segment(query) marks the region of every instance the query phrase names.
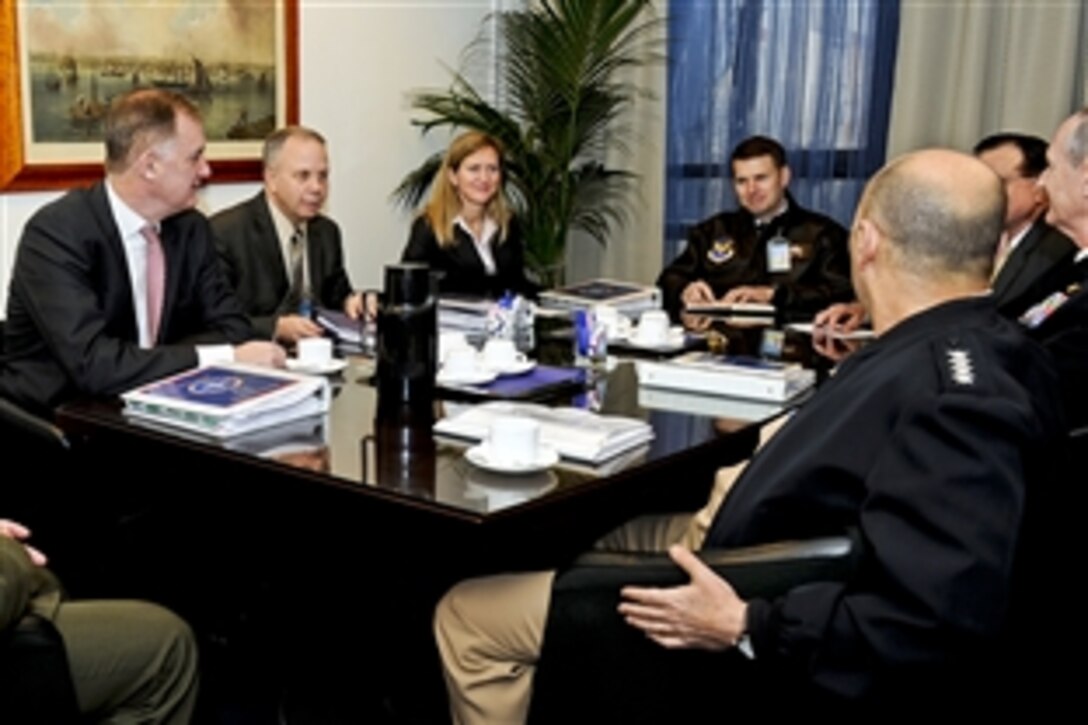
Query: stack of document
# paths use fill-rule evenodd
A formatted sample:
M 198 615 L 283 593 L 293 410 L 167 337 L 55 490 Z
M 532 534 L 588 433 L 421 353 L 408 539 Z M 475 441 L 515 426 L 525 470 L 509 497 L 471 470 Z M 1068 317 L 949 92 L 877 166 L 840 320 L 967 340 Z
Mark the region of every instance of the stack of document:
M 660 387 L 651 387 L 640 385 L 638 389 L 638 405 L 645 409 L 688 414 L 747 422 L 761 422 L 775 417 L 789 408 L 783 402 L 721 395 L 708 395 L 703 392 L 672 389 Z
M 731 396 L 770 401 L 787 401 L 813 386 L 816 373 L 797 364 L 765 360 L 753 357 L 716 355 L 708 352 L 692 352 L 666 361 L 638 362 L 637 370 L 640 386 L 690 391 L 713 395 Z
M 539 293 L 539 302 L 542 307 L 558 309 L 585 309 L 601 304 L 610 306 L 629 316 L 636 316 L 645 310 L 661 309 L 661 291 L 655 286 L 649 286 L 601 278 L 583 282 L 566 287 Z
M 486 299 L 444 295 L 439 298 L 438 307 L 438 329 L 463 332 L 470 337 L 486 335 L 488 330 L 488 317 L 491 310 L 496 304 L 494 300 Z
M 563 458 L 594 463 L 600 463 L 646 443 L 654 437 L 652 426 L 641 420 L 617 416 L 603 416 L 586 410 L 571 408 L 555 408 L 534 404 L 498 401 L 472 406 L 436 422 L 434 428 L 435 434 L 476 442 L 485 440 L 496 418 L 510 416 L 526 417 L 540 422 L 540 443 L 555 449 Z
M 330 396 L 328 381 L 323 377 L 298 375 L 273 369 L 235 364 L 222 364 L 188 371 L 140 387 L 122 395 L 125 415 L 218 438 L 234 436 L 304 417 L 326 412 L 329 406 Z
M 363 343 L 363 322 L 350 318 L 345 312 L 323 308 L 318 308 L 315 314 L 316 322 L 325 330 L 332 334 L 338 342 L 359 346 Z

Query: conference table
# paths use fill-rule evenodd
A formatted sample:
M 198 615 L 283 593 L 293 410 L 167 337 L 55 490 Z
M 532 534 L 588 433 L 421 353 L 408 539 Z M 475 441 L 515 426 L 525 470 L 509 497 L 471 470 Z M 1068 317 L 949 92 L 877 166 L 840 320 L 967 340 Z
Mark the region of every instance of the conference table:
M 372 383 L 374 361 L 349 355 L 347 368 L 331 380 L 334 395 L 328 414 L 233 439 L 213 440 L 125 416 L 119 401 L 86 400 L 60 407 L 56 422 L 80 443 L 88 465 L 112 472 L 102 487 L 100 506 L 107 520 L 158 522 L 145 527 L 157 546 L 177 547 L 177 540 L 162 541 L 161 530 L 175 529 L 182 540 L 194 526 L 215 539 L 211 556 L 223 556 L 223 551 L 253 551 L 256 542 L 287 531 L 300 531 L 306 540 L 296 545 L 350 565 L 359 552 L 378 545 L 403 562 L 428 561 L 427 574 L 440 588 L 462 577 L 507 570 L 560 566 L 617 525 L 642 513 L 698 509 L 706 500 L 716 469 L 746 459 L 755 448 L 760 427 L 798 403 L 775 404 L 640 388 L 636 375 L 637 351 L 620 350 L 612 370 L 592 373 L 585 388 L 547 401 L 646 421 L 655 433 L 650 443 L 597 466 L 563 461 L 550 470 L 528 476 L 507 476 L 480 470 L 465 459 L 466 442 L 437 438 L 431 431 L 432 421 L 458 409 L 457 394 L 437 390 L 433 409 L 415 419 L 379 417 L 379 394 Z M 716 326 L 732 354 L 767 354 L 769 338 L 775 355 L 804 363 L 824 374 L 830 365 L 814 352 L 807 336 L 732 323 Z M 554 360 L 556 349 L 570 353 L 561 331 L 559 345 L 539 340 L 539 359 Z M 117 464 L 134 456 L 154 463 L 150 473 Z M 187 553 L 202 542 L 185 541 Z
M 790 406 L 725 399 L 710 402 L 688 395 L 639 389 L 633 362 L 622 362 L 575 394 L 552 401 L 645 420 L 654 430 L 653 440 L 600 465 L 562 461 L 550 470 L 526 476 L 506 476 L 479 469 L 465 459 L 466 442 L 434 437 L 429 421 L 383 420 L 378 415 L 378 392 L 370 382 L 372 362 L 353 358 L 341 376 L 334 380 L 330 413 L 229 440 L 208 439 L 126 416 L 117 401 L 81 401 L 61 407 L 57 422 L 77 440 L 92 462 L 116 471 L 116 462 L 136 452 L 155 464 L 152 475 L 117 474 L 104 483 L 117 507 L 115 519 L 151 509 L 219 536 L 218 550 L 228 545 L 251 549 L 253 540 L 274 531 L 306 530 L 306 538 L 334 550 L 357 551 L 381 541 L 396 540 L 401 555 L 433 553 L 447 580 L 493 571 L 560 565 L 619 523 L 644 512 L 695 509 L 704 502 L 716 468 L 742 460 L 753 452 L 760 426 Z M 467 404 L 438 398 L 433 409 L 436 418 Z
M 373 360 L 351 356 L 344 371 L 330 380 L 334 392 L 329 413 L 230 440 L 209 439 L 125 416 L 119 401 L 83 400 L 59 408 L 56 421 L 78 445 L 81 467 L 96 473 L 87 514 L 104 523 L 95 556 L 110 565 L 108 596 L 143 596 L 166 604 L 185 616 L 205 641 L 225 643 L 230 663 L 244 653 L 245 673 L 262 672 L 261 683 L 286 667 L 289 680 L 311 669 L 298 663 L 336 662 L 339 654 L 367 647 L 383 665 L 371 674 L 397 688 L 423 667 L 432 707 L 441 708 L 441 687 L 435 673 L 429 619 L 435 602 L 450 585 L 465 577 L 561 566 L 616 526 L 640 514 L 696 510 L 705 503 L 717 468 L 747 459 L 756 446 L 760 427 L 799 403 L 773 404 L 639 388 L 634 361 L 621 352 L 613 369 L 589 375 L 587 386 L 546 402 L 645 420 L 653 428 L 653 440 L 597 466 L 562 460 L 550 470 L 527 476 L 505 476 L 480 470 L 465 459 L 466 442 L 434 436 L 431 422 L 467 404 L 456 394 L 438 391 L 432 408 L 423 417 L 380 415 Z M 741 327 L 727 331 L 730 352 L 761 352 L 768 347 L 764 331 Z M 790 337 L 779 352 L 808 354 L 807 363 L 815 361 L 805 340 Z M 313 633 L 331 604 L 329 642 Z

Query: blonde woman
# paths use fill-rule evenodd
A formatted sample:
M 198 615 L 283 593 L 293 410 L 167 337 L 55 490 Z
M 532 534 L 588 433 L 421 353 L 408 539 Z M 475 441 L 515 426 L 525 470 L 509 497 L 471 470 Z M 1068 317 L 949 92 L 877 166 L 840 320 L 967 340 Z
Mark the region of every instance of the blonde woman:
M 536 291 L 524 274 L 524 247 L 520 229 L 502 189 L 502 147 L 496 139 L 477 131 L 469 131 L 458 136 L 451 144 L 435 177 L 430 198 L 413 225 L 408 243 L 402 256 L 403 261 L 423 262 L 441 274 L 440 292 L 497 298 L 507 291 L 531 295 Z

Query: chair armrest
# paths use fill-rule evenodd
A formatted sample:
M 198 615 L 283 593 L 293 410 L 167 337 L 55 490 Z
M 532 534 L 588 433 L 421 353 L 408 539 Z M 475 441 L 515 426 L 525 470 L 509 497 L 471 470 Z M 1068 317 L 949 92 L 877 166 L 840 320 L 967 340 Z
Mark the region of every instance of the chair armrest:
M 554 582 L 540 659 L 535 673 L 529 722 L 534 724 L 570 721 L 642 723 L 707 721 L 722 718 L 717 693 L 727 686 L 738 696 L 730 699 L 730 715 L 738 714 L 740 706 L 790 701 L 783 677 L 763 675 L 768 665 L 749 660 L 736 651 L 669 650 L 649 640 L 642 632 L 628 625 L 617 612 L 622 586 L 632 585 L 668 587 L 686 584 L 689 577 L 665 554 L 590 552 L 578 558 L 570 567 L 560 572 Z M 859 539 L 853 535 L 805 541 L 793 541 L 729 550 L 702 550 L 697 555 L 732 584 L 742 598 L 774 598 L 804 583 L 847 579 L 857 565 L 861 548 Z M 759 690 L 768 681 L 781 690 L 777 695 Z
M 790 541 L 733 549 L 708 549 L 697 552 L 697 556 L 716 572 L 731 583 L 742 597 L 775 597 L 802 583 L 821 580 L 839 580 L 847 577 L 855 565 L 860 547 L 855 537 L 843 536 L 800 541 Z M 618 594 L 619 587 L 629 585 L 670 587 L 685 584 L 688 576 L 664 553 L 643 553 L 594 551 L 582 555 L 558 575 L 553 586 L 553 592 L 600 590 L 612 589 Z
M 62 450 L 69 450 L 71 446 L 70 442 L 64 431 L 47 420 L 26 411 L 7 400 L 0 399 L 0 429 L 7 430 L 30 437 L 39 442 L 55 446 Z

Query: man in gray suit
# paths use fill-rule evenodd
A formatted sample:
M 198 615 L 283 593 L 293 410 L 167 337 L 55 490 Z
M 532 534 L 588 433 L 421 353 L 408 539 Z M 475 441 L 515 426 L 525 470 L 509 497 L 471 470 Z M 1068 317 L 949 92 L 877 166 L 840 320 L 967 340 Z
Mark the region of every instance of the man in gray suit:
M 320 213 L 327 197 L 329 165 L 325 139 L 314 130 L 293 125 L 273 132 L 263 143 L 264 189 L 252 199 L 213 215 L 210 219 L 220 262 L 257 334 L 288 344 L 296 343 L 301 338 L 319 336 L 323 330 L 310 318 L 315 305 L 342 311 L 356 319 L 362 314 L 362 295 L 354 292 L 344 268 L 339 226 Z

